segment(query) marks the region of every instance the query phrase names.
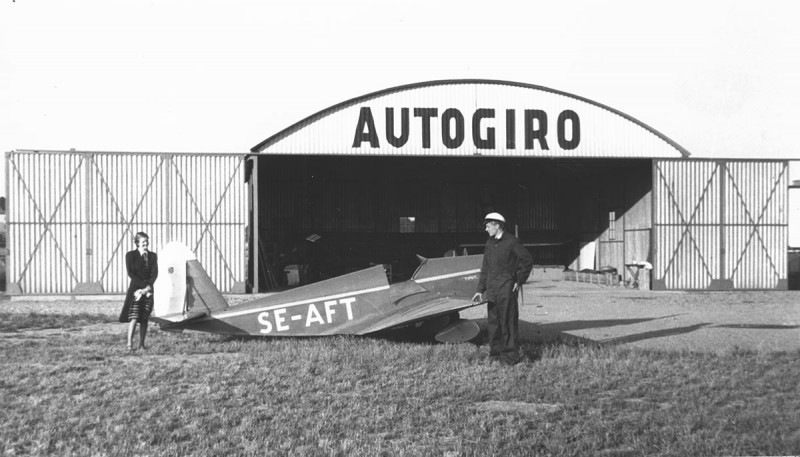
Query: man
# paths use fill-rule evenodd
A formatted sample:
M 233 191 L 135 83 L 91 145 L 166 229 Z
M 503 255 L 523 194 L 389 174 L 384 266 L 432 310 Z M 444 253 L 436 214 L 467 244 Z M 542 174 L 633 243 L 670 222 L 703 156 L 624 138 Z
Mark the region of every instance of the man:
M 514 365 L 521 360 L 518 339 L 518 320 L 519 312 L 517 298 L 520 289 L 529 276 L 533 266 L 532 256 L 516 237 L 504 231 L 505 219 L 500 213 L 492 212 L 485 217 L 484 224 L 489 237 L 486 243 L 478 287 L 477 291 L 473 298 L 474 302 L 487 301 L 488 319 L 488 334 L 491 358 L 508 365 Z

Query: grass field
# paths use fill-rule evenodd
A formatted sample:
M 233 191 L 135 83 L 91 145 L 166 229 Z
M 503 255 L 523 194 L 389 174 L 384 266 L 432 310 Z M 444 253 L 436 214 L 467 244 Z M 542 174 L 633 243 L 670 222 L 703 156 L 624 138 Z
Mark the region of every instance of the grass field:
M 0 390 L 3 455 L 611 455 L 783 455 L 800 453 L 800 353 L 764 353 L 733 350 L 723 355 L 660 352 L 584 345 L 564 340 L 545 346 L 525 346 L 531 361 L 509 368 L 486 361 L 483 350 L 473 345 L 439 345 L 383 339 L 336 337 L 313 339 L 242 339 L 200 334 L 173 334 L 152 330 L 147 351 L 130 353 L 124 349 L 125 326 L 104 315 L 0 314 L 2 325 Z

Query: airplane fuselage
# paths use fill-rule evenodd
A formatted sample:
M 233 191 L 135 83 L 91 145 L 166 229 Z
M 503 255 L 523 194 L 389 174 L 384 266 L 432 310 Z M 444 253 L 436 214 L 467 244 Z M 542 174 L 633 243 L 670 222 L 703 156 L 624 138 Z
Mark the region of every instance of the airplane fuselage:
M 473 305 L 470 300 L 477 287 L 482 256 L 466 256 L 425 260 L 410 281 L 389 285 L 383 268 L 379 266 L 246 302 L 196 318 L 170 324 L 168 329 L 184 329 L 215 333 L 262 336 L 315 336 L 341 334 L 362 335 L 389 328 L 421 321 L 456 312 Z

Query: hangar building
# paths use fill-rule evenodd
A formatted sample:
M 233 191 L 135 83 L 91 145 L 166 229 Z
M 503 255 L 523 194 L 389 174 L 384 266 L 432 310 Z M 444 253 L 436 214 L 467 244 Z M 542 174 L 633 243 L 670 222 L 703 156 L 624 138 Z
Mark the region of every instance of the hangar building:
M 176 238 L 187 242 L 223 291 L 264 291 L 294 283 L 311 282 L 381 263 L 395 280 L 409 277 L 417 263 L 416 255 L 431 257 L 479 252 L 485 239 L 481 217 L 492 210 L 501 213 L 533 254 L 536 264 L 577 270 L 611 267 L 627 276 L 625 265 L 641 260 L 652 263 L 651 286 L 657 290 L 787 289 L 788 160 L 691 159 L 685 149 L 653 128 L 617 110 L 582 97 L 535 85 L 489 80 L 447 80 L 400 86 L 354 98 L 309 116 L 253 147 L 247 155 L 93 153 L 89 152 L 17 151 L 8 154 L 9 239 L 14 248 L 10 254 L 9 289 L 18 293 L 51 293 L 83 291 L 123 292 L 126 283 L 121 262 L 135 230 L 149 231 L 157 244 Z

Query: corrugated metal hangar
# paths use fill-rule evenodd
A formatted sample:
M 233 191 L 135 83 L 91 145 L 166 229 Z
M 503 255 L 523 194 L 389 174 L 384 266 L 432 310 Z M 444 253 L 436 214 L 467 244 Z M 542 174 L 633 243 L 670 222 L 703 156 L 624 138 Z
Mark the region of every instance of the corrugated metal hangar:
M 91 152 L 19 151 L 8 153 L 9 292 L 21 293 L 123 292 L 126 283 L 122 259 L 136 230 L 150 231 L 156 246 L 175 239 L 187 242 L 223 291 L 265 291 L 290 284 L 311 282 L 376 264 L 387 264 L 394 279 L 408 278 L 417 264 L 416 254 L 429 257 L 479 252 L 485 238 L 481 217 L 492 210 L 500 212 L 532 252 L 537 264 L 574 269 L 610 267 L 627 276 L 625 265 L 644 260 L 651 263 L 653 290 L 787 289 L 788 160 L 691 160 L 687 151 L 658 131 L 625 114 L 585 98 L 538 86 L 503 81 L 447 80 L 396 87 L 352 99 L 314 114 L 258 144 L 246 155 L 95 153 Z

